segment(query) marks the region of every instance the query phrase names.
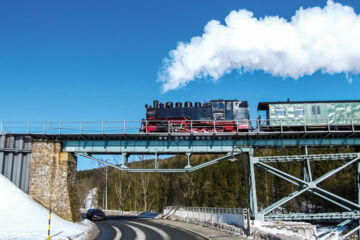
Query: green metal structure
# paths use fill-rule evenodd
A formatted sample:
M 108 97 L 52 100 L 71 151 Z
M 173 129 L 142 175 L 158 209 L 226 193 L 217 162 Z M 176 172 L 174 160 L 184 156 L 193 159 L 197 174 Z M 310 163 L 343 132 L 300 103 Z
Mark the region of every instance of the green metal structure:
M 307 155 L 307 147 L 305 147 L 306 155 L 284 156 L 258 157 L 254 157 L 251 151 L 249 156 L 250 168 L 250 184 L 251 188 L 250 203 L 250 208 L 254 218 L 259 220 L 276 221 L 321 221 L 338 223 L 335 227 L 319 235 L 317 239 L 327 239 L 328 236 L 335 231 L 344 231 L 340 228 L 354 224 L 357 226 L 338 238 L 345 239 L 360 229 L 359 221 L 360 219 L 360 196 L 359 194 L 357 202 L 353 202 L 338 195 L 321 188 L 319 184 L 339 172 L 352 165 L 356 165 L 358 170 L 357 173 L 358 188 L 356 191 L 360 194 L 360 153 L 323 154 L 315 155 Z M 269 206 L 267 206 L 260 210 L 258 208 L 255 173 L 255 168 L 261 168 L 266 171 L 296 186 L 297 190 L 277 201 Z M 318 213 L 300 213 L 280 214 L 272 213 L 283 205 L 306 192 L 310 193 L 342 208 L 344 212 Z M 346 161 L 343 165 L 324 174 L 316 179 L 313 178 L 310 161 L 330 161 Z M 277 162 L 303 162 L 303 179 L 291 175 L 268 164 Z
M 261 111 L 265 111 L 266 120 L 263 124 L 271 127 L 278 126 L 289 126 L 294 127 L 299 126 L 303 127 L 305 125 L 309 127 L 318 127 L 320 126 L 324 128 L 338 126 L 360 126 L 360 101 L 318 101 L 314 102 L 308 101 L 309 102 L 301 101 L 293 102 L 292 100 L 287 102 L 265 102 L 259 103 L 258 110 Z

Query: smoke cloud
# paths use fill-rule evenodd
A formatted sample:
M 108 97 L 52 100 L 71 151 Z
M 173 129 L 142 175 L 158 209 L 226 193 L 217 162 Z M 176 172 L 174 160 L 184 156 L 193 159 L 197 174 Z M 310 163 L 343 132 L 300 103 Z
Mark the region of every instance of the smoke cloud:
M 324 8 L 316 7 L 304 9 L 300 7 L 290 21 L 277 16 L 267 16 L 263 18 L 254 18 L 252 12 L 245 10 L 232 11 L 225 19 L 225 25 L 216 20 L 209 21 L 204 28 L 204 33 L 200 36 L 193 37 L 188 43 L 180 42 L 176 49 L 169 51 L 169 57 L 165 58 L 157 79 L 162 83 L 162 91 L 165 92 L 182 87 L 197 78 L 211 78 L 216 80 L 233 70 L 248 71 L 261 70 L 274 76 L 289 77 L 296 79 L 305 75 L 310 75 L 319 70 L 323 73 L 333 74 L 338 73 L 344 73 L 348 76 L 360 73 L 360 16 L 355 13 L 353 8 L 329 0 Z

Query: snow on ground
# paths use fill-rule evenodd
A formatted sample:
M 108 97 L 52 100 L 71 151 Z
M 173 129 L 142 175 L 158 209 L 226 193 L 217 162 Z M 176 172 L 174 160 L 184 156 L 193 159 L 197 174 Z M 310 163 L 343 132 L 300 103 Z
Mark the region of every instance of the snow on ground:
M 274 224 L 274 222 L 265 222 L 257 220 L 254 220 L 252 226 L 254 232 L 254 228 L 258 229 L 260 231 L 267 234 L 271 234 L 275 236 L 279 236 L 280 235 L 289 237 L 289 239 L 302 239 L 309 240 L 316 239 L 316 237 L 314 236 L 306 236 L 300 235 L 285 228 L 281 229 L 271 228 L 266 226 L 268 225 L 270 226 Z M 302 224 L 304 223 L 291 222 L 294 226 L 297 224 Z
M 0 173 L 0 239 L 20 239 L 24 240 L 47 239 L 48 221 L 49 210 L 45 208 L 33 200 L 30 196 L 23 192 Z M 51 220 L 51 239 L 74 239 L 79 240 L 83 239 L 90 228 L 89 223 L 85 222 L 86 225 L 79 223 L 74 223 L 67 221 L 52 213 Z
M 337 228 L 336 230 L 332 231 L 334 229 L 330 226 L 326 226 L 318 225 L 317 228 L 317 232 L 319 236 L 323 235 L 325 233 L 329 234 L 326 236 L 326 239 L 329 240 L 334 240 L 338 239 L 342 232 L 346 230 L 346 226 L 342 226 Z M 327 233 L 331 232 L 330 234 Z

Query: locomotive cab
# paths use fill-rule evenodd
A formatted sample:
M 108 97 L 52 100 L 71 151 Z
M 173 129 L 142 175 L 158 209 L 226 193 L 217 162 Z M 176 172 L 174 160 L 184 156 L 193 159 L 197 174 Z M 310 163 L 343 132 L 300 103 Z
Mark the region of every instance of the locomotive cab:
M 249 111 L 247 101 L 229 100 L 213 100 L 209 102 L 213 103 L 212 104 L 212 107 L 213 119 L 217 121 L 218 120 L 223 120 L 230 121 L 237 120 L 243 122 L 245 121 L 243 120 L 249 120 Z
M 212 101 L 212 107 L 213 119 L 216 120 L 225 120 L 225 102 L 222 100 L 214 100 L 216 101 Z

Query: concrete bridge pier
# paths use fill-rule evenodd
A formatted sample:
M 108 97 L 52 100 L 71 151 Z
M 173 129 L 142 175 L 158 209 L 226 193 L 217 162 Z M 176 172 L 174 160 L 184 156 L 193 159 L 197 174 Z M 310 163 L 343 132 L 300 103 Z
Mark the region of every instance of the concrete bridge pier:
M 80 216 L 79 203 L 76 186 L 76 177 L 77 159 L 72 153 L 62 152 L 61 142 L 51 141 L 34 141 L 32 145 L 31 165 L 30 169 L 29 190 L 29 195 L 33 197 L 37 202 L 50 209 L 59 216 L 67 220 L 75 222 L 80 220 Z

